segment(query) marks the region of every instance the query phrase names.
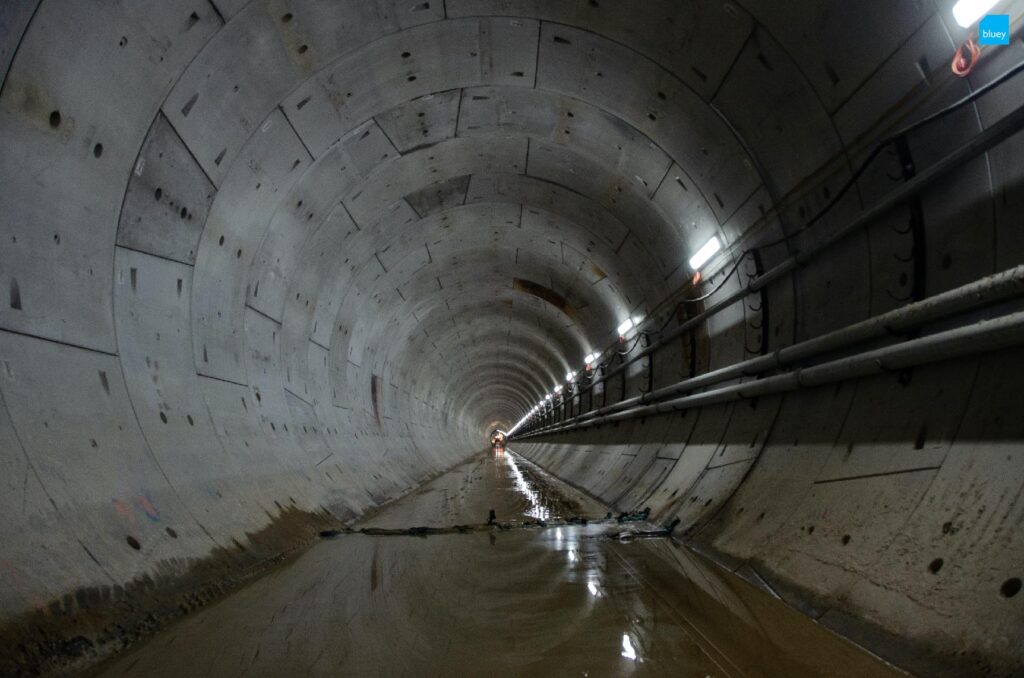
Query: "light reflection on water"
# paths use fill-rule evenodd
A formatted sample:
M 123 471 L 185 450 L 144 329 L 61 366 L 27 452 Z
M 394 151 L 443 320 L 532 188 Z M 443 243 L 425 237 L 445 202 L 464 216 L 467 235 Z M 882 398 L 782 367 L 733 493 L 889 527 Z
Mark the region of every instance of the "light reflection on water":
M 622 656 L 628 659 L 636 661 L 638 657 L 630 637 L 627 633 L 623 633 L 622 638 L 622 649 L 621 656 Z
M 541 502 L 541 497 L 540 493 L 536 491 L 524 477 L 515 459 L 515 454 L 505 454 L 502 458 L 507 462 L 511 471 L 515 490 L 525 497 L 530 504 L 530 509 L 523 514 L 539 520 L 546 520 L 550 519 L 551 515 L 550 509 Z
M 524 476 L 514 454 L 504 451 L 496 452 L 495 456 L 508 467 L 514 490 L 529 502 L 529 510 L 523 511 L 524 515 L 540 520 L 550 520 L 553 516 L 552 510 L 544 504 L 542 495 Z M 581 566 L 587 567 L 574 545 L 574 530 L 563 531 L 563 527 L 556 527 L 553 531 L 555 551 L 565 551 L 568 565 L 573 568 Z M 636 663 L 644 661 L 638 653 L 638 646 L 631 633 L 623 632 L 621 642 L 621 657 Z M 586 588 L 591 600 L 603 598 L 601 575 L 596 571 L 591 570 L 586 573 Z

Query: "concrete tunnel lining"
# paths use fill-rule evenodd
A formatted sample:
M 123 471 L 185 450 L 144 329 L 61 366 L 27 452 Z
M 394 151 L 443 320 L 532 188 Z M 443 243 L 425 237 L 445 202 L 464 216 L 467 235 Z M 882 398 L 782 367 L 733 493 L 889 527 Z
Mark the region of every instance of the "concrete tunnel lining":
M 675 301 L 721 283 L 723 296 L 850 221 L 906 180 L 1011 113 L 1022 99 L 1020 75 L 908 138 L 904 157 L 884 153 L 814 229 L 799 234 L 801 225 L 831 200 L 876 139 L 975 90 L 1024 58 L 1022 42 L 986 51 L 968 79 L 954 78 L 945 65 L 968 33 L 951 19 L 952 0 L 906 3 L 649 2 L 643 11 L 610 2 L 458 0 L 422 3 L 207 0 L 98 4 L 24 0 L 0 8 L 0 216 L 0 460 L 4 586 L 0 592 L 4 632 L 42 656 L 79 614 L 97 646 L 114 600 L 145 616 L 141 590 L 167 591 L 168 601 L 246 575 L 310 539 L 322 526 L 355 518 L 409 492 L 477 451 L 496 423 L 508 430 L 591 352 L 615 345 L 615 325 L 632 314 L 670 331 L 685 319 Z M 649 505 L 658 519 L 680 518 L 686 541 L 737 572 L 753 571 L 789 603 L 897 665 L 922 673 L 1008 671 L 1021 662 L 1022 598 L 1004 593 L 1021 574 L 1021 429 L 1015 387 L 1024 370 L 1020 347 L 840 384 L 515 441 L 517 452 L 623 512 Z M 632 396 L 812 338 L 1024 262 L 1022 136 L 1017 133 L 763 291 L 743 300 L 574 401 L 573 411 Z M 694 288 L 687 259 L 713 235 L 724 249 Z M 561 295 L 572 314 L 515 287 L 519 278 Z M 724 275 L 744 249 L 790 236 L 748 260 L 732 278 Z M 1004 0 L 999 9 L 1018 19 L 1024 3 Z M 1021 308 L 1016 300 L 962 322 Z M 920 328 L 925 336 L 951 326 L 945 321 Z

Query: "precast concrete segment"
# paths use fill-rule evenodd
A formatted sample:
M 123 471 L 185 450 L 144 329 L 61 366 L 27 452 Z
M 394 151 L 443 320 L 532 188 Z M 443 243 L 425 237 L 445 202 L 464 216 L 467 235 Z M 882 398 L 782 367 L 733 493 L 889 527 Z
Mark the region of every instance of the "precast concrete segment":
M 0 611 L 20 668 L 90 661 L 250 577 L 326 525 L 351 519 L 411 490 L 472 454 L 495 426 L 510 427 L 594 351 L 613 346 L 622 318 L 642 314 L 672 338 L 607 364 L 604 379 L 560 408 L 562 420 L 752 360 L 1021 264 L 1022 136 L 1000 133 L 1021 102 L 1019 77 L 908 137 L 904 154 L 884 154 L 812 231 L 799 230 L 834 195 L 872 144 L 893 129 L 953 102 L 1024 58 L 1018 44 L 987 50 L 966 81 L 954 77 L 944 63 L 968 34 L 950 19 L 948 4 L 766 3 L 757 0 L 627 3 L 523 0 L 134 2 L 123 6 L 25 0 L 0 8 L 0 467 L 6 482 Z M 925 672 L 996 673 L 1020 665 L 1022 546 L 1015 534 L 1022 477 L 1014 388 L 1023 373 L 1015 348 L 887 374 L 601 426 L 525 443 L 522 451 L 571 482 L 630 512 L 645 504 L 680 523 L 688 539 L 755 582 L 763 575 L 790 602 L 903 665 Z M 737 252 L 791 236 L 747 258 L 719 294 L 743 300 L 726 308 L 677 302 L 721 283 Z M 927 167 L 982 134 L 1005 139 L 959 161 L 926 187 Z M 706 267 L 704 285 L 692 288 L 688 257 L 714 235 L 729 253 Z M 958 327 L 945 318 L 919 327 L 923 337 Z M 149 623 L 146 599 L 172 612 Z M 861 209 L 897 194 L 886 214 Z M 1019 17 L 1021 0 L 1006 0 L 1000 10 Z M 860 217 L 855 234 L 834 239 Z

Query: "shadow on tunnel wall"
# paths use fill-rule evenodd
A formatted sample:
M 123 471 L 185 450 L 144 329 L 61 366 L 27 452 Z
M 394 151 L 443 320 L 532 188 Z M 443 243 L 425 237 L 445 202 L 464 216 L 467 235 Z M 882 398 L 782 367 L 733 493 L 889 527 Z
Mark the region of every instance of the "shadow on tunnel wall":
M 960 675 L 985 671 L 1013 673 L 1018 653 L 1010 609 L 1023 575 L 1017 539 L 1020 440 L 1024 435 L 1018 399 L 1005 397 L 1024 372 L 1024 351 L 1012 349 L 962 361 L 926 365 L 906 371 L 753 400 L 745 400 L 511 442 L 511 447 L 564 479 L 626 512 L 650 506 L 654 520 L 666 524 L 678 517 L 681 540 L 710 558 L 778 595 L 807 614 L 899 666 L 928 675 Z M 960 622 L 954 630 L 948 623 L 952 615 Z

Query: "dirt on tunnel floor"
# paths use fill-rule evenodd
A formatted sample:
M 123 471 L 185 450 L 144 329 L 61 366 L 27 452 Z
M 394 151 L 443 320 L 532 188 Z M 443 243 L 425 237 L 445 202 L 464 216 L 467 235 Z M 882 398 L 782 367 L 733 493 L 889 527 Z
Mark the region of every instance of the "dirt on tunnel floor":
M 187 618 L 95 671 L 101 676 L 449 676 L 453 675 L 608 676 L 879 676 L 901 674 L 758 589 L 667 539 L 623 539 L 627 528 L 612 521 L 577 525 L 555 524 L 573 517 L 604 518 L 607 508 L 511 452 L 476 457 L 355 526 L 373 528 L 435 527 L 486 522 L 490 510 L 508 524 L 543 521 L 549 526 L 424 536 L 375 536 L 353 533 L 322 541 L 294 561 L 222 601 Z

